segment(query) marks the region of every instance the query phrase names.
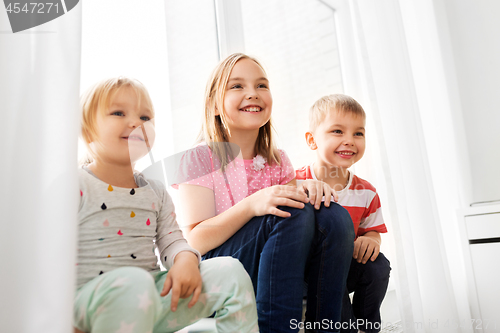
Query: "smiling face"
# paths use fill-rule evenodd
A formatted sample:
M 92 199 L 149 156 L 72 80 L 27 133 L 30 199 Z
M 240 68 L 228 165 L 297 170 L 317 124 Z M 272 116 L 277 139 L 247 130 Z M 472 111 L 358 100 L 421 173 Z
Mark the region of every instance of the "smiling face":
M 333 167 L 348 168 L 361 159 L 365 150 L 365 117 L 348 112 L 341 112 L 334 110 L 330 110 L 326 115 L 324 120 L 319 124 L 313 132 L 307 132 L 305 137 L 310 148 L 317 151 L 318 157 L 317 161 L 320 165 L 328 168 Z
M 142 104 L 139 100 L 136 91 L 130 87 L 123 87 L 117 91 L 112 99 L 108 108 L 103 111 L 96 119 L 96 126 L 97 138 L 94 140 L 93 147 L 96 157 L 106 161 L 114 163 L 127 164 L 134 163 L 143 156 L 147 154 L 154 142 L 155 137 L 154 126 L 152 121 L 153 115 L 152 111 L 145 98 L 141 98 Z
M 269 83 L 264 72 L 260 66 L 251 59 L 241 59 L 235 65 L 232 70 L 228 80 L 224 97 L 224 114 L 231 134 L 240 131 L 256 131 L 268 122 L 271 116 L 272 108 L 272 97 L 269 87 Z

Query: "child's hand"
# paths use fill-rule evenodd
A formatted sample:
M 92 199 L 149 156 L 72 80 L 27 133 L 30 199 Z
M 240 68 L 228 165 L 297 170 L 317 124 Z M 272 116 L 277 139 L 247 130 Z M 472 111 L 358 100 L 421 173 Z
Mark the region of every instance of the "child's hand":
M 197 301 L 202 289 L 202 281 L 200 272 L 198 266 L 198 259 L 194 253 L 187 251 L 182 251 L 175 256 L 174 263 L 167 274 L 163 289 L 160 295 L 165 297 L 172 289 L 171 305 L 171 309 L 174 313 L 176 311 L 179 298 L 186 298 L 193 294 L 192 300 L 188 304 L 188 308 L 191 308 Z
M 262 189 L 247 197 L 248 202 L 248 206 L 253 212 L 253 216 L 262 216 L 270 214 L 285 218 L 289 217 L 290 213 L 278 209 L 277 206 L 287 206 L 301 209 L 304 208 L 304 204 L 309 202 L 306 194 L 301 190 L 294 186 L 286 185 L 276 185 Z
M 354 247 L 353 258 L 358 260 L 356 262 L 366 264 L 367 260 L 375 261 L 378 256 L 380 252 L 380 241 L 368 236 L 364 235 L 357 238 L 354 243 Z
M 334 190 L 326 183 L 322 181 L 309 179 L 302 182 L 299 187 L 301 189 L 309 196 L 309 202 L 317 209 L 319 209 L 322 201 L 323 196 L 325 196 L 325 206 L 329 207 L 332 196 L 333 196 L 335 202 L 338 202 L 338 195 L 335 190 Z

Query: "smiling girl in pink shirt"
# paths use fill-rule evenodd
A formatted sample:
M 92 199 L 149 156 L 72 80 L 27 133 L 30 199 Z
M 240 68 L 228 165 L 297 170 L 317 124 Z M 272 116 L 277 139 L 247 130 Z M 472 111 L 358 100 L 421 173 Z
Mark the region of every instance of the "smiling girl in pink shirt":
M 317 181 L 307 181 L 296 187 L 294 170 L 285 152 L 276 148 L 273 137 L 271 118 L 273 101 L 266 73 L 258 61 L 244 54 L 233 54 L 221 62 L 215 69 L 207 85 L 204 122 L 201 137 L 201 144 L 184 155 L 179 180 L 179 198 L 183 218 L 180 222 L 185 229 L 189 243 L 206 258 L 230 255 L 240 260 L 251 277 L 256 293 L 260 332 L 296 332 L 300 328 L 304 282 L 308 282 L 306 322 L 318 332 L 336 332 L 335 323 L 340 320 L 341 301 L 353 248 L 354 232 L 348 212 L 336 203 L 330 204 L 330 198 L 334 193 L 327 184 Z M 328 199 L 321 205 L 323 193 Z

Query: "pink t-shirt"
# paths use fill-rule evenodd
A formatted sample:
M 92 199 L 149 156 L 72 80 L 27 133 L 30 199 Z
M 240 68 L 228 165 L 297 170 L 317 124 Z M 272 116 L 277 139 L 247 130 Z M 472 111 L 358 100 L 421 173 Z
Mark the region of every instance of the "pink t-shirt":
M 215 198 L 216 216 L 225 211 L 246 197 L 256 192 L 261 189 L 276 185 L 283 185 L 288 183 L 295 178 L 295 171 L 288 157 L 284 151 L 279 150 L 281 158 L 281 164 L 269 165 L 266 161 L 259 171 L 259 164 L 255 165 L 254 160 L 245 160 L 237 158 L 233 161 L 229 163 L 224 173 L 221 170 L 217 158 L 214 159 L 210 148 L 206 145 L 200 145 L 184 153 L 181 160 L 179 172 L 177 179 L 180 180 L 172 186 L 177 189 L 177 184 L 181 183 L 206 187 L 214 191 Z

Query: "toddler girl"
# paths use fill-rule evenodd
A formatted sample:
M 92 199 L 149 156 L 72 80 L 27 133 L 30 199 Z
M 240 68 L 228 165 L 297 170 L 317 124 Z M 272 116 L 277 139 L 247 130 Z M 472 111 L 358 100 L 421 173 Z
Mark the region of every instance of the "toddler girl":
M 202 262 L 199 266 L 199 253 L 188 245 L 178 227 L 171 198 L 160 182 L 147 179 L 140 173 L 134 171 L 134 163 L 148 152 L 154 141 L 153 108 L 149 95 L 142 84 L 135 80 L 120 77 L 103 81 L 95 85 L 82 97 L 82 136 L 89 149 L 92 162 L 79 168 L 80 203 L 78 215 L 79 227 L 77 274 L 77 293 L 74 306 L 74 327 L 82 332 L 174 332 L 202 318 L 210 316 L 214 312 L 219 332 L 258 332 L 255 304 L 251 282 L 245 270 L 237 260 L 228 257 Z M 160 271 L 154 249 L 160 253 L 162 263 L 169 271 Z

